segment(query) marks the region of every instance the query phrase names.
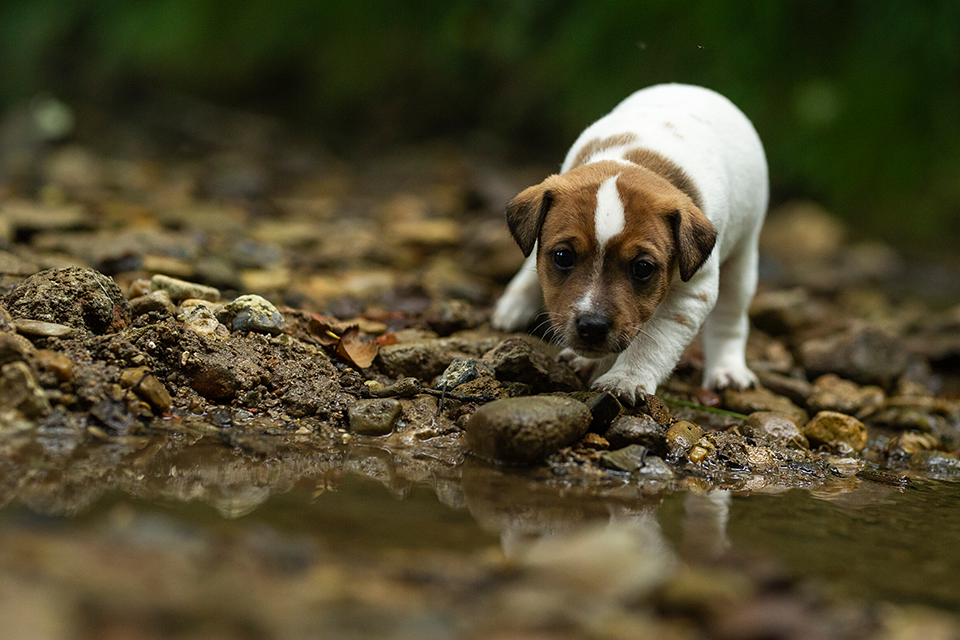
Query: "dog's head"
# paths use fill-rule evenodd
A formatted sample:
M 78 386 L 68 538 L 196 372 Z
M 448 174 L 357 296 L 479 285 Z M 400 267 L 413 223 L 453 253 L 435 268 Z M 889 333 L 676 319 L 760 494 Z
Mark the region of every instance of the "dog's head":
M 674 272 L 687 282 L 709 257 L 716 240 L 716 229 L 688 195 L 659 174 L 639 166 L 613 161 L 602 161 L 581 166 L 522 191 L 507 206 L 507 222 L 513 236 L 527 257 L 536 248 L 538 274 L 553 327 L 568 346 L 583 356 L 595 357 L 623 351 L 638 334 L 668 293 Z

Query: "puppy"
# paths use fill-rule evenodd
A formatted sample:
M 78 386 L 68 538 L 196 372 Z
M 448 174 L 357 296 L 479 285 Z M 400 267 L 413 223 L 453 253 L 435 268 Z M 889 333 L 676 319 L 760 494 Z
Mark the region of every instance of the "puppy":
M 594 388 L 609 390 L 632 405 L 639 394 L 652 393 L 672 372 L 682 353 L 702 328 L 705 356 L 704 387 L 749 387 L 757 382 L 745 361 L 749 306 L 757 283 L 758 237 L 768 203 L 768 171 L 762 144 L 750 121 L 727 98 L 705 88 L 670 83 L 639 90 L 582 133 L 568 153 L 559 173 L 523 191 L 508 204 L 506 214 L 509 229 L 527 259 L 496 305 L 492 320 L 494 327 L 509 331 L 524 330 L 545 305 L 553 328 L 561 343 L 577 355 L 575 365 L 581 368 L 600 362 L 610 368 L 594 381 Z

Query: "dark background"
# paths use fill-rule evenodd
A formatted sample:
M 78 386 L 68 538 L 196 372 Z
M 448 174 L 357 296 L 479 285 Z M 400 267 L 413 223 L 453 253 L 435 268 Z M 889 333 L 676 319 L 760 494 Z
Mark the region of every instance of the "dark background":
M 909 250 L 952 251 L 960 232 L 960 2 L 708 0 L 682 3 L 636 1 L 576 2 L 425 0 L 404 3 L 396 0 L 206 0 L 4 0 L 0 6 L 0 109 L 7 110 L 46 94 L 72 105 L 93 103 L 118 113 L 166 94 L 189 95 L 223 105 L 280 116 L 335 152 L 361 143 L 396 144 L 440 137 L 463 139 L 491 135 L 516 157 L 557 163 L 578 132 L 635 89 L 657 82 L 674 81 L 702 84 L 726 94 L 752 118 L 765 142 L 771 166 L 775 202 L 801 196 L 816 199 L 850 223 L 856 234 L 878 236 Z

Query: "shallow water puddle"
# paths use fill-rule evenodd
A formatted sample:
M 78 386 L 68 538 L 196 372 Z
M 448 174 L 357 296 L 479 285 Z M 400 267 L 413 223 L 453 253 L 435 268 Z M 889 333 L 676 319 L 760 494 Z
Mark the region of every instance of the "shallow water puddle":
M 866 483 L 855 492 L 835 495 L 814 495 L 796 489 L 777 496 L 758 495 L 732 498 L 727 533 L 734 548 L 766 552 L 782 561 L 793 572 L 801 575 L 822 577 L 847 595 L 872 599 L 928 604 L 956 611 L 960 607 L 960 484 L 934 481 L 916 481 L 911 489 L 901 492 L 881 485 Z
M 649 595 L 677 565 L 711 563 L 716 556 L 773 559 L 792 576 L 811 578 L 833 597 L 923 604 L 953 611 L 960 608 L 956 577 L 960 571 L 960 484 L 921 480 L 904 490 L 868 482 L 851 492 L 789 490 L 780 494 L 675 493 L 645 496 L 634 487 L 584 490 L 520 471 L 504 472 L 474 461 L 413 480 L 401 480 L 388 457 L 346 455 L 333 461 L 252 461 L 221 450 L 219 459 L 191 469 L 182 456 L 163 474 L 102 478 L 99 492 L 76 491 L 64 474 L 22 479 L 22 488 L 0 512 L 0 624 L 0 637 L 65 638 L 296 638 L 335 633 L 335 637 L 435 638 L 478 637 L 502 609 L 511 629 L 552 628 L 568 603 L 569 595 L 617 582 L 621 569 L 634 580 L 609 592 Z M 570 548 L 575 571 L 564 572 L 553 565 Z M 629 624 L 664 624 L 647 614 Z

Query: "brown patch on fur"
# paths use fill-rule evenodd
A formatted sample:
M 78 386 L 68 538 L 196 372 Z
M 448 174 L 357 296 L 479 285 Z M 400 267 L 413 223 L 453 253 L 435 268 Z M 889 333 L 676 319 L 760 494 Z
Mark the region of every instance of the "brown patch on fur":
M 541 184 L 530 187 L 519 194 L 507 205 L 506 216 L 508 227 L 513 237 L 520 247 L 525 257 L 529 256 L 539 236 L 544 219 L 552 204 L 552 193 Z
M 684 326 L 688 325 L 689 322 L 686 316 L 676 313 L 671 316 L 672 320 L 676 323 Z
M 709 256 L 715 237 L 715 230 L 688 194 L 662 174 L 646 166 L 611 160 L 602 160 L 578 166 L 561 175 L 554 175 L 521 193 L 508 208 L 510 227 L 526 254 L 536 241 L 538 250 L 537 268 L 546 303 L 555 328 L 569 347 L 591 357 L 620 352 L 627 347 L 669 292 L 672 276 L 678 267 L 682 278 L 687 281 Z M 596 195 L 602 183 L 617 175 L 617 190 L 624 207 L 625 223 L 623 231 L 609 239 L 603 247 L 598 246 L 595 227 Z M 591 291 L 591 308 L 585 311 L 602 315 L 610 325 L 609 339 L 602 345 L 581 343 L 576 330 L 576 319 L 582 312 L 575 304 Z M 643 259 L 656 267 L 653 276 L 646 282 L 635 281 L 631 276 L 632 264 Z M 567 270 L 558 269 L 553 261 L 554 252 L 563 249 L 575 253 L 574 267 Z M 662 162 L 657 167 L 662 170 L 668 165 Z
M 637 148 L 624 153 L 624 159 L 644 167 L 661 176 L 678 189 L 688 195 L 698 209 L 702 210 L 703 206 L 701 194 L 687 173 L 675 163 L 657 152 L 643 148 Z
M 586 143 L 581 149 L 576 156 L 571 169 L 578 167 L 587 163 L 594 155 L 612 148 L 621 147 L 625 147 L 636 142 L 636 136 L 631 133 L 615 134 L 602 139 L 593 139 Z
M 700 301 L 705 303 L 709 301 L 709 296 L 705 293 L 700 293 L 696 296 Z
M 673 230 L 680 277 L 685 282 L 689 281 L 709 257 L 715 246 L 717 234 L 714 226 L 702 213 L 698 208 L 687 209 L 681 208 L 668 216 Z
M 593 292 L 591 312 L 602 314 L 611 325 L 610 336 L 600 350 L 609 353 L 618 352 L 626 348 L 668 293 L 672 274 L 677 261 L 674 236 L 669 217 L 681 208 L 692 208 L 689 199 L 663 178 L 646 169 L 611 161 L 600 161 L 578 167 L 562 175 L 552 176 L 538 187 L 553 194 L 553 203 L 543 223 L 540 234 L 538 269 L 547 307 L 552 313 L 556 329 L 563 335 L 567 345 L 587 355 L 599 356 L 597 346 L 579 344 L 575 326 L 577 301 L 589 291 Z M 603 247 L 597 246 L 595 226 L 596 194 L 603 181 L 619 174 L 618 189 L 625 211 L 625 230 L 612 238 Z M 632 262 L 643 259 L 657 267 L 653 277 L 645 283 L 634 282 L 630 275 Z M 553 251 L 568 249 L 576 253 L 576 265 L 567 273 L 560 271 L 553 263 Z

